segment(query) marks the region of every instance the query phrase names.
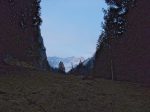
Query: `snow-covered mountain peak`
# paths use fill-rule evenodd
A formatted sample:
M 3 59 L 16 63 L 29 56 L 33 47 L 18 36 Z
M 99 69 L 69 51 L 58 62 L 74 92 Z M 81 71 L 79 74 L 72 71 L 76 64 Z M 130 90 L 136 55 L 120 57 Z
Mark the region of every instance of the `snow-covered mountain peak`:
M 81 57 L 77 58 L 73 56 L 71 57 L 64 58 L 53 56 L 55 57 L 48 57 L 48 61 L 50 65 L 54 68 L 58 68 L 59 63 L 61 60 L 64 64 L 66 71 L 67 72 L 71 70 L 73 68 L 71 67 L 76 67 L 80 62 L 81 60 L 81 62 L 85 61 L 84 57 Z

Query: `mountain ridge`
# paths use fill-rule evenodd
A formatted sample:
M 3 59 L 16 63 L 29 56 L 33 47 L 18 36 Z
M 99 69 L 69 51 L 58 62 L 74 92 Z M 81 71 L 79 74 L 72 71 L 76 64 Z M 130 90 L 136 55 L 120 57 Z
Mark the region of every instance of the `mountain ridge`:
M 83 62 L 86 60 L 84 57 L 78 57 L 72 56 L 64 58 L 55 56 L 51 56 L 53 57 L 48 57 L 48 61 L 50 65 L 54 68 L 58 68 L 58 65 L 61 60 L 64 64 L 65 66 L 65 67 L 66 70 L 64 71 L 68 72 L 73 68 L 77 66 L 80 62 L 80 61 Z

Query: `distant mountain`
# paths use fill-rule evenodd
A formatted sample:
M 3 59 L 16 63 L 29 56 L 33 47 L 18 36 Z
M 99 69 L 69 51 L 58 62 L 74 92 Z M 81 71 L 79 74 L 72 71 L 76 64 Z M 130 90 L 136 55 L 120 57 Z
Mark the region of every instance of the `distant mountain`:
M 64 64 L 65 65 L 65 69 L 67 69 L 64 71 L 68 72 L 73 68 L 71 67 L 76 67 L 79 63 L 81 59 L 82 62 L 86 60 L 82 57 L 77 58 L 73 56 L 71 57 L 66 58 L 54 57 L 48 57 L 48 61 L 50 65 L 54 68 L 58 68 L 58 65 L 61 60 Z

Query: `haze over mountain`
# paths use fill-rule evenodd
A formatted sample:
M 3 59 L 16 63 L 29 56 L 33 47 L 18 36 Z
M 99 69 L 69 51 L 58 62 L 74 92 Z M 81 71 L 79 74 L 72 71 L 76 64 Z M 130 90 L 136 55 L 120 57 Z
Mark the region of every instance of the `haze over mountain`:
M 78 58 L 73 56 L 71 57 L 64 58 L 53 56 L 55 57 L 48 57 L 48 61 L 50 65 L 54 68 L 58 68 L 58 65 L 61 60 L 64 64 L 65 66 L 65 71 L 67 72 L 71 70 L 73 68 L 71 67 L 76 67 L 80 62 L 81 60 L 81 62 L 85 61 L 85 58 L 84 57 L 80 57 Z

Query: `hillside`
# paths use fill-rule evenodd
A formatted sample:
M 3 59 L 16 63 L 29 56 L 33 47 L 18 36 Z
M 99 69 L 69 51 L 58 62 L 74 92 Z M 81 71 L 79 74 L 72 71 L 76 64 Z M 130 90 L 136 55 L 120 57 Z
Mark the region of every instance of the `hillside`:
M 32 71 L 34 72 L 15 73 L 11 73 L 3 75 L 0 75 L 0 112 L 150 112 L 150 88 L 143 87 L 139 85 L 131 83 L 105 80 L 101 79 L 83 80 L 79 77 L 73 76 L 64 76 L 57 74 L 53 74 L 49 72 L 40 72 Z

